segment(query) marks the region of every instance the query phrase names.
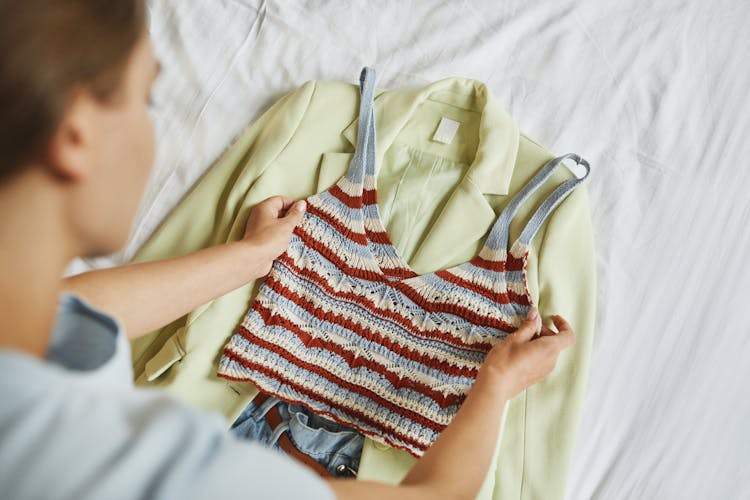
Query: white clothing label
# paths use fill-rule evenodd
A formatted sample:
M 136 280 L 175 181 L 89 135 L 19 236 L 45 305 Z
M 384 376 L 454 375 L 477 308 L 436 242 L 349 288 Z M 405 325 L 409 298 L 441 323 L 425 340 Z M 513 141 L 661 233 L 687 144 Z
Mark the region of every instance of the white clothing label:
M 444 117 L 442 117 L 437 129 L 433 135 L 432 140 L 446 144 L 448 144 L 452 141 L 459 126 L 460 122 Z

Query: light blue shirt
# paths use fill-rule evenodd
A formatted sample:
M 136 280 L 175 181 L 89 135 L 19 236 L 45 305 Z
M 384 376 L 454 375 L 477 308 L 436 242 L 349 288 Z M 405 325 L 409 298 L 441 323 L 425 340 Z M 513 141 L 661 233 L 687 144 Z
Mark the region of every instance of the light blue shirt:
M 129 343 L 122 325 L 117 318 L 93 307 L 82 298 L 65 291 L 59 297 L 57 316 L 45 361 L 19 350 L 0 349 L 0 497 L 18 500 L 47 498 L 84 500 L 91 499 L 168 499 L 335 498 L 326 482 L 311 470 L 279 452 L 253 442 L 240 440 L 229 433 L 226 421 L 219 412 L 204 412 L 189 406 L 158 390 L 134 387 Z

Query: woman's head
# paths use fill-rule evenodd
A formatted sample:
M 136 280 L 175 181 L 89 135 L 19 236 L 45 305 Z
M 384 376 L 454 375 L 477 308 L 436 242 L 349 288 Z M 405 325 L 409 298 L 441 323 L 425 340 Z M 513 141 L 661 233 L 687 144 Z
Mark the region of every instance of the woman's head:
M 87 255 L 107 254 L 119 249 L 125 241 L 154 159 L 154 134 L 147 107 L 151 84 L 158 70 L 146 28 L 144 0 L 0 0 L 0 157 L 0 189 L 11 188 L 17 183 L 31 182 L 60 195 L 67 222 Z

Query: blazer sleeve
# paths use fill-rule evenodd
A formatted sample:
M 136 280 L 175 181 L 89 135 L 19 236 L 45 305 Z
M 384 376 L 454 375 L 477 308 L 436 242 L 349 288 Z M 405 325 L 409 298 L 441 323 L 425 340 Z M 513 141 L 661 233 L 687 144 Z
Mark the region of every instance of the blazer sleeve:
M 315 82 L 310 80 L 298 88 L 289 92 L 276 101 L 256 120 L 243 129 L 219 158 L 198 180 L 134 255 L 130 262 L 141 262 L 178 256 L 204 248 L 227 242 L 230 237 L 230 230 L 242 206 L 245 195 L 252 187 L 255 181 L 284 149 L 291 139 L 302 120 L 312 96 Z
M 143 262 L 174 257 L 227 242 L 240 237 L 247 218 L 239 216 L 251 209 L 246 198 L 258 179 L 275 159 L 285 151 L 306 113 L 314 94 L 315 81 L 311 80 L 275 101 L 261 116 L 242 130 L 229 146 L 198 180 L 134 254 L 131 263 Z M 176 319 L 168 325 L 131 341 L 131 349 L 136 376 L 143 370 L 149 354 L 158 351 L 161 343 L 187 321 L 201 314 L 211 301 L 186 315 Z M 159 351 L 172 361 L 177 359 L 180 350 L 176 348 Z M 163 366 L 168 366 L 168 362 L 159 361 Z
M 538 302 L 544 324 L 552 325 L 550 316 L 558 313 L 570 323 L 576 335 L 576 342 L 560 353 L 554 370 L 543 380 L 526 390 L 520 499 L 563 498 L 587 383 L 594 333 L 596 309 L 596 263 L 588 193 L 585 183 L 573 190 L 548 217 L 543 237 L 539 245 L 537 266 Z

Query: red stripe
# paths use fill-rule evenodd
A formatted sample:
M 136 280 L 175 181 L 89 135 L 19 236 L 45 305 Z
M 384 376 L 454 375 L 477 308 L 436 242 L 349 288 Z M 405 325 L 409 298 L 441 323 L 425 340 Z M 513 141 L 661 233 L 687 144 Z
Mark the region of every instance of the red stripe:
M 444 302 L 434 302 L 427 299 L 406 282 L 394 282 L 393 287 L 397 289 L 406 296 L 425 310 L 431 313 L 449 313 L 468 321 L 477 326 L 487 326 L 499 329 L 508 332 L 515 331 L 516 328 L 501 319 L 482 315 L 469 308 L 452 303 Z
M 451 303 L 429 301 L 415 289 L 402 281 L 391 281 L 391 286 L 406 296 L 422 308 L 432 313 L 449 313 L 467 320 L 477 326 L 488 326 L 500 329 L 507 332 L 515 331 L 515 327 L 499 318 L 495 318 L 478 314 L 471 309 Z M 330 261 L 338 268 L 344 270 L 347 275 L 371 281 L 382 282 L 388 282 L 383 275 L 371 271 L 350 267 L 336 254 L 325 245 L 308 235 L 300 226 L 296 226 L 294 232 L 305 242 L 306 246 L 313 248 Z M 509 290 L 509 300 L 524 305 L 528 305 L 528 299 Z M 281 254 L 280 261 L 287 254 Z
M 293 232 L 303 241 L 304 245 L 315 250 L 328 260 L 332 262 L 338 269 L 348 276 L 376 282 L 383 282 L 387 281 L 386 277 L 379 273 L 369 270 L 361 269 L 350 266 L 337 254 L 321 242 L 317 240 L 306 232 L 299 224 L 294 228 Z
M 357 232 L 353 229 L 346 226 L 340 222 L 334 217 L 312 204 L 308 204 L 307 212 L 317 217 L 330 226 L 337 232 L 355 242 L 362 245 L 367 245 L 367 240 L 365 234 Z
M 406 317 L 396 312 L 380 307 L 373 301 L 362 295 L 349 292 L 337 291 L 330 286 L 323 276 L 310 269 L 303 269 L 297 266 L 288 254 L 284 254 L 277 259 L 290 268 L 293 273 L 316 283 L 325 289 L 327 294 L 349 300 L 373 311 L 381 317 L 393 321 L 418 337 L 431 337 L 430 339 L 452 347 L 458 347 L 479 352 L 486 352 L 493 346 L 489 343 L 479 343 L 467 344 L 460 339 L 437 329 L 421 329 L 417 327 Z M 266 280 L 270 286 L 272 281 L 278 282 L 278 287 L 271 287 L 275 292 L 287 297 L 289 293 L 298 296 L 282 284 L 271 273 Z
M 382 337 L 379 333 L 367 327 L 363 327 L 340 316 L 317 308 L 313 314 L 320 319 L 332 322 L 352 331 L 362 338 L 378 343 L 394 352 L 414 361 L 442 371 L 442 372 L 452 376 L 460 376 L 475 379 L 477 374 L 477 368 L 464 368 L 456 366 L 445 360 L 439 360 L 394 343 L 390 339 Z M 309 347 L 322 347 L 343 357 L 353 368 L 360 365 L 354 365 L 355 361 L 345 354 L 351 354 L 351 352 L 343 350 L 341 346 L 333 342 L 326 342 L 321 338 L 313 337 L 288 320 L 282 315 L 274 313 L 259 303 L 255 303 L 253 310 L 258 312 L 268 325 L 282 326 L 294 333 Z M 373 365 L 366 365 L 383 375 L 397 388 L 401 388 L 405 384 L 398 380 L 398 376 L 389 371 L 385 366 L 373 360 Z M 428 386 L 417 382 L 406 384 L 420 387 L 420 391 L 433 398 L 438 403 L 452 402 L 440 393 L 431 393 L 432 389 Z
M 523 269 L 525 264 L 525 256 L 520 258 L 516 258 L 508 252 L 506 260 L 495 261 L 489 260 L 477 255 L 468 262 L 478 267 L 498 272 L 511 271 L 519 271 Z M 362 194 L 358 196 L 351 196 L 342 190 L 338 184 L 334 184 L 328 191 L 343 203 L 350 208 L 361 209 L 363 204 L 368 205 L 372 205 L 377 203 L 377 194 L 375 190 L 363 189 Z M 370 231 L 365 226 L 365 231 L 370 236 L 370 240 L 379 243 L 395 248 L 387 232 L 377 231 Z M 387 274 L 400 277 L 410 277 L 419 275 L 405 269 L 403 273 L 391 273 L 384 270 Z
M 506 260 L 506 269 L 509 271 L 520 271 L 524 268 L 526 261 L 525 255 L 520 258 L 515 258 L 512 254 L 508 253 Z
M 376 190 L 369 189 L 363 188 L 363 193 L 362 197 L 364 205 L 373 205 L 377 204 L 377 194 Z
M 509 291 L 509 297 L 513 302 L 527 306 L 530 305 L 529 298 L 530 294 L 528 291 L 528 287 L 526 287 L 526 291 L 528 295 L 520 295 L 512 291 Z
M 274 313 L 267 308 L 256 303 L 254 309 L 268 326 L 281 326 L 298 337 L 306 347 L 324 349 L 342 357 L 352 369 L 361 366 L 365 366 L 378 373 L 386 379 L 397 389 L 408 387 L 432 399 L 442 408 L 452 405 L 460 404 L 464 397 L 453 394 L 447 396 L 425 384 L 400 377 L 375 360 L 369 361 L 364 357 L 354 357 L 354 353 L 333 342 L 329 342 L 319 337 L 315 337 L 304 331 L 297 325 L 280 315 Z M 257 336 L 240 324 L 247 334 L 243 334 L 251 343 L 255 343 Z M 476 369 L 475 374 L 469 378 L 476 378 Z M 365 333 L 361 337 L 368 338 Z M 456 373 L 446 372 L 454 375 Z
M 371 241 L 375 243 L 394 246 L 391 241 L 390 238 L 386 232 L 378 231 L 373 231 L 366 228 L 366 229 Z
M 300 359 L 279 346 L 257 338 L 253 341 L 267 350 L 277 354 L 293 364 L 327 379 L 334 384 L 371 399 L 377 404 L 411 420 L 438 433 L 442 431 L 446 426 L 433 421 L 422 415 L 403 407 L 397 406 L 369 389 L 359 386 L 335 376 L 319 366 Z M 318 398 L 333 407 L 339 408 L 353 414 L 363 421 L 377 428 L 388 432 L 417 447 L 424 446 L 408 436 L 401 433 L 397 428 L 376 421 L 356 408 L 346 407 L 341 408 L 341 404 L 329 399 L 323 394 L 317 393 L 286 377 L 281 373 L 253 361 L 247 360 L 233 352 L 230 348 L 225 347 L 224 354 L 248 369 L 258 371 L 269 377 L 276 379 L 307 395 L 313 399 Z
M 362 204 L 371 205 L 376 204 L 376 191 L 364 189 L 362 196 L 350 196 L 336 184 L 329 189 L 329 193 L 351 209 L 362 209 Z M 364 238 L 368 238 L 372 242 L 389 246 L 396 249 L 386 231 L 375 231 L 368 229 L 365 224 L 364 228 L 366 235 Z M 417 276 L 417 274 L 410 269 L 401 267 L 393 268 L 385 267 L 380 264 L 379 266 L 385 275 L 400 278 L 407 278 Z M 359 240 L 352 238 L 355 241 L 360 242 Z M 363 233 L 355 233 L 359 235 Z
M 518 271 L 522 270 L 524 266 L 525 258 L 516 258 L 509 253 L 508 252 L 506 260 L 493 261 L 484 258 L 479 255 L 477 255 L 469 261 L 474 266 L 498 272 L 509 271 Z
M 418 276 L 411 271 L 401 268 L 389 268 L 379 267 L 380 273 L 374 271 L 355 268 L 348 265 L 335 251 L 331 249 L 324 243 L 316 239 L 311 235 L 300 225 L 294 228 L 293 233 L 297 235 L 303 242 L 306 247 L 311 248 L 315 250 L 328 260 L 334 263 L 337 268 L 344 270 L 346 275 L 357 277 L 365 280 L 379 282 L 384 282 L 388 281 L 387 276 L 391 276 L 401 278 L 406 278 Z
M 447 270 L 440 270 L 435 273 L 435 275 L 446 281 L 461 287 L 471 290 L 496 302 L 506 304 L 510 302 L 509 300 L 507 291 L 504 293 L 497 292 L 493 290 L 465 279 L 452 273 Z
M 503 272 L 505 269 L 505 260 L 494 261 L 485 259 L 479 255 L 475 255 L 469 262 L 473 265 L 481 268 L 498 272 Z
M 327 191 L 337 198 L 343 204 L 350 208 L 362 208 L 362 205 L 374 205 L 378 203 L 378 193 L 373 189 L 362 188 L 362 194 L 352 196 L 341 188 L 338 183 L 338 182 L 332 186 Z
M 386 244 L 393 247 L 386 232 L 373 231 L 366 229 L 367 235 L 358 232 L 340 222 L 333 216 L 311 204 L 309 204 L 308 212 L 317 217 L 336 231 L 350 240 L 361 245 L 368 245 L 368 240 L 375 243 Z M 381 265 L 379 266 L 385 275 L 403 278 L 412 277 L 417 275 L 413 271 L 401 267 L 395 268 L 388 268 Z
M 293 404 L 301 404 L 307 407 L 312 411 L 320 415 L 324 415 L 344 425 L 350 426 L 355 428 L 364 434 L 373 437 L 377 440 L 383 439 L 393 447 L 406 451 L 416 458 L 420 458 L 421 455 L 414 454 L 414 451 L 399 443 L 395 442 L 387 436 L 373 432 L 354 423 L 344 420 L 337 415 L 327 411 L 310 408 L 310 402 L 303 400 L 298 400 L 279 393 L 270 389 L 264 387 L 263 392 L 270 394 Z M 236 377 L 218 372 L 216 376 L 230 380 L 244 382 L 249 381 L 255 384 L 260 388 L 260 383 L 251 378 L 244 378 Z M 427 450 L 420 445 L 420 450 L 422 454 Z M 232 359 L 236 359 L 236 355 L 232 354 Z
M 438 360 L 394 343 L 390 339 L 382 337 L 379 333 L 367 328 L 354 324 L 354 328 L 349 329 L 363 338 L 380 344 L 392 351 L 401 355 L 406 358 L 441 371 L 452 376 L 461 376 L 474 379 L 477 374 L 477 368 L 466 368 L 458 367 L 445 360 Z M 343 357 L 351 367 L 360 366 L 352 358 L 350 351 L 345 351 L 339 344 L 325 341 L 321 338 L 312 336 L 282 316 L 274 313 L 260 304 L 256 304 L 253 310 L 259 313 L 267 325 L 282 326 L 297 335 L 307 347 L 322 347 Z M 398 380 L 398 376 L 389 371 L 384 365 L 373 360 L 373 365 L 366 365 L 387 378 L 396 388 L 400 388 L 404 385 L 402 381 Z M 415 381 L 414 385 L 431 397 L 433 396 L 432 389 L 428 386 Z M 438 403 L 446 401 L 441 393 L 435 393 L 437 398 L 433 398 Z M 321 315 L 316 314 L 318 318 L 323 319 Z
M 358 195 L 352 196 L 342 190 L 338 183 L 334 183 L 328 190 L 329 193 L 340 201 L 345 205 L 350 208 L 355 209 L 361 209 L 362 205 L 362 195 Z
M 526 283 L 526 276 L 524 273 L 524 284 L 527 295 L 520 295 L 508 288 L 506 292 L 501 294 L 492 290 L 464 279 L 446 270 L 442 270 L 435 273 L 438 276 L 459 286 L 473 290 L 494 301 L 500 303 L 514 303 L 522 305 L 529 305 L 529 298 L 530 294 Z
M 299 358 L 279 345 L 271 343 L 257 337 L 240 326 L 236 332 L 247 338 L 252 335 L 252 341 L 263 349 L 273 352 L 294 365 L 321 376 L 336 386 L 343 387 L 353 392 L 372 400 L 379 405 L 390 410 L 397 415 L 403 416 L 421 425 L 437 432 L 442 431 L 445 426 L 421 414 L 409 409 L 395 404 L 370 389 L 355 384 L 348 380 L 342 379 L 319 366 Z M 234 354 L 236 361 L 243 366 L 250 369 L 254 369 L 252 365 L 257 365 L 255 361 L 246 359 L 225 347 L 224 352 L 228 351 Z M 466 395 L 458 396 L 455 405 L 459 405 L 465 400 Z M 330 401 L 326 401 L 333 406 L 337 406 L 341 408 L 341 404 Z M 381 427 L 385 424 L 378 424 L 374 421 L 368 422 Z M 325 397 L 325 394 L 317 393 L 320 397 Z M 409 440 L 408 436 L 399 436 Z M 394 432 L 398 431 L 393 427 Z
M 284 376 L 278 371 L 258 363 L 247 361 L 225 348 L 224 355 L 248 369 L 256 371 L 270 378 L 278 380 L 290 388 L 304 395 L 313 400 L 318 400 L 338 409 L 344 410 L 350 415 L 355 417 L 361 421 L 376 428 L 382 434 L 376 434 L 390 443 L 394 442 L 392 436 L 396 437 L 422 451 L 426 450 L 425 445 L 416 441 L 400 432 L 392 426 L 378 422 L 364 413 L 354 408 L 341 408 L 340 404 L 318 393 L 311 390 Z M 250 381 L 264 392 L 271 392 L 262 382 L 249 375 L 241 377 L 235 377 L 217 374 L 221 377 L 244 382 Z M 346 425 L 354 427 L 361 431 L 372 435 L 373 431 L 362 428 L 356 421 L 345 421 L 337 416 L 336 420 Z M 315 412 L 331 415 L 331 413 L 315 409 Z M 286 396 L 276 395 L 284 400 L 293 399 Z M 442 432 L 444 426 L 436 432 Z M 396 443 L 392 443 L 397 446 L 404 447 Z
M 381 269 L 386 276 L 402 279 L 410 278 L 418 276 L 415 272 L 402 268 L 387 268 L 381 266 Z

